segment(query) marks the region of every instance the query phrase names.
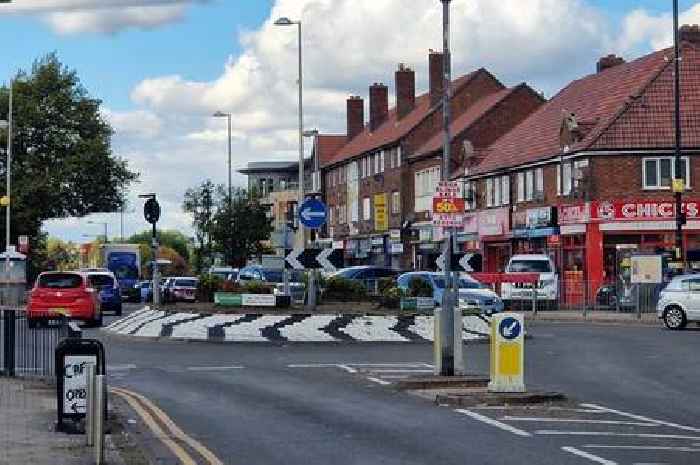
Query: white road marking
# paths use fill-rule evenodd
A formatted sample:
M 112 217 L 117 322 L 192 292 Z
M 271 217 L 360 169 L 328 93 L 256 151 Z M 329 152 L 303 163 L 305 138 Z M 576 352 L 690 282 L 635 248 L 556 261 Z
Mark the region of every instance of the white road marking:
M 585 458 L 593 462 L 603 465 L 617 465 L 617 462 L 611 461 L 575 448 L 566 446 L 568 447 L 562 447 L 561 449 L 566 452 L 576 455 L 580 457 Z
M 605 412 L 612 413 L 622 416 L 641 421 L 647 422 L 651 422 L 670 427 L 678 429 L 700 433 L 700 428 L 693 427 L 650 418 L 621 411 L 607 408 L 596 404 L 579 404 L 583 407 L 597 409 Z
M 189 371 L 221 371 L 232 370 L 243 369 L 243 366 L 195 366 L 185 368 Z
M 347 365 L 341 364 L 335 366 L 346 371 L 349 373 L 357 373 L 357 370 Z
M 401 369 L 395 368 L 397 369 L 369 369 L 373 373 L 433 373 L 433 369 Z
M 585 419 L 552 418 L 524 417 L 511 416 L 507 415 L 499 419 L 505 421 L 543 422 L 557 422 L 591 424 L 614 425 L 639 426 L 642 427 L 657 427 L 661 425 L 655 423 L 632 422 L 626 421 L 607 420 Z
M 667 439 L 698 440 L 700 437 L 679 435 L 665 434 L 635 433 L 621 433 L 606 431 L 569 431 L 547 430 L 537 430 L 534 434 L 541 435 L 560 435 L 583 436 L 603 436 L 626 437 L 648 438 Z
M 469 410 L 461 409 L 456 409 L 455 412 L 471 417 L 471 418 L 482 422 L 519 436 L 526 437 L 532 437 L 531 433 L 514 427 L 506 424 L 499 421 L 477 413 Z
M 607 445 L 590 444 L 582 446 L 585 448 L 598 449 L 609 449 L 632 450 L 647 450 L 652 451 L 656 450 L 663 451 L 696 452 L 700 452 L 700 448 L 686 447 L 660 446 L 632 445 Z
M 109 365 L 110 364 L 106 365 L 106 369 L 107 373 L 118 371 L 126 371 L 138 368 L 135 364 L 121 364 Z
M 383 380 L 378 378 L 372 377 L 367 377 L 367 379 L 378 384 L 383 385 L 389 385 L 392 384 L 388 381 Z

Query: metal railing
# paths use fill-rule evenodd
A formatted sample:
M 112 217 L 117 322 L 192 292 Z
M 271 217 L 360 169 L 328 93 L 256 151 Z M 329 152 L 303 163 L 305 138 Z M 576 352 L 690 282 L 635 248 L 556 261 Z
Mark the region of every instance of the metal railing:
M 7 376 L 50 378 L 55 376 L 54 355 L 55 348 L 62 339 L 71 335 L 71 329 L 66 320 L 61 320 L 48 324 L 30 328 L 25 309 L 21 307 L 0 307 L 0 375 Z

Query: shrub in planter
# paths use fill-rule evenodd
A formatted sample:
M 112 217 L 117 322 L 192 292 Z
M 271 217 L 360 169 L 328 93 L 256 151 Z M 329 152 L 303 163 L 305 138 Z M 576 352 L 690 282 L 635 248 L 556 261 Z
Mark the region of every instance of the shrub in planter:
M 409 281 L 408 297 L 433 297 L 433 292 L 432 287 L 427 282 L 422 279 L 418 278 L 414 278 Z
M 324 300 L 335 301 L 357 301 L 366 300 L 368 297 L 367 290 L 361 282 L 339 277 L 333 277 L 326 280 L 323 296 Z
M 215 292 L 216 292 L 221 288 L 223 281 L 221 278 L 215 275 L 204 274 L 204 275 L 199 276 L 198 287 L 197 293 L 198 291 L 199 300 L 205 302 L 213 302 Z
M 391 286 L 389 287 L 385 287 L 379 297 L 379 302 L 381 306 L 386 308 L 393 309 L 399 309 L 401 302 L 401 298 L 405 296 L 405 294 L 403 290 L 395 286 Z
M 242 292 L 248 294 L 263 294 L 268 295 L 273 294 L 273 286 L 266 284 L 261 281 L 249 281 L 244 283 L 242 288 Z
M 230 281 L 226 280 L 228 281 L 223 281 L 219 289 L 219 291 L 225 292 L 238 293 L 242 293 L 243 289 L 238 283 Z
M 381 295 L 392 288 L 396 286 L 396 281 L 395 279 L 390 277 L 385 277 L 387 278 L 380 278 L 378 281 L 377 287 L 379 292 L 379 295 Z

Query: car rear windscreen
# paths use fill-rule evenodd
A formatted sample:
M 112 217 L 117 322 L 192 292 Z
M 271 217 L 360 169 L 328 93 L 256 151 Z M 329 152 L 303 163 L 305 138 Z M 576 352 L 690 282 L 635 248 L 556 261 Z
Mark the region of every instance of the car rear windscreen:
M 68 273 L 63 273 L 59 274 L 55 274 L 43 275 L 39 277 L 38 287 L 42 288 L 59 289 L 68 289 L 81 287 L 83 279 L 80 275 Z
M 546 260 L 513 260 L 510 264 L 508 272 L 519 272 L 542 273 L 548 273 L 552 271 L 550 266 L 550 262 Z
M 197 286 L 197 281 L 192 279 L 179 279 L 175 281 L 174 286 L 179 287 L 185 287 L 196 288 Z
M 113 287 L 115 283 L 113 278 L 108 275 L 90 275 L 88 279 L 91 285 L 98 287 Z

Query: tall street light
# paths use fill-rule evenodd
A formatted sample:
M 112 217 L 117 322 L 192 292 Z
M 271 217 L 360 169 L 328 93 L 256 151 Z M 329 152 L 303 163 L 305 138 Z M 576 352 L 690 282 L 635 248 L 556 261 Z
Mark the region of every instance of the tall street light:
M 108 243 L 108 223 L 106 222 L 98 222 L 90 220 L 86 222 L 88 223 L 86 224 L 95 225 L 102 225 L 104 229 L 104 231 L 105 243 Z
M 229 218 L 232 218 L 232 168 L 231 164 L 232 148 L 232 117 L 231 113 L 227 113 L 220 111 L 218 111 L 212 115 L 217 118 L 227 118 L 228 138 L 228 206 Z M 230 261 L 231 257 L 226 257 L 227 262 L 230 266 Z M 229 239 L 229 246 L 231 246 L 233 242 Z M 229 232 L 231 232 L 231 224 L 229 224 Z
M 675 200 L 676 224 L 675 238 L 676 260 L 683 262 L 683 268 L 685 268 L 685 263 L 683 249 L 682 227 L 686 222 L 686 213 L 682 211 L 682 193 L 685 189 L 686 183 L 684 179 L 681 175 L 682 151 L 681 106 L 680 105 L 680 63 L 681 59 L 680 55 L 679 34 L 679 11 L 678 0 L 673 0 L 674 53 L 674 106 L 675 147 L 673 188 Z
M 304 141 L 303 118 L 303 83 L 302 60 L 302 25 L 301 21 L 293 21 L 286 17 L 282 17 L 275 21 L 275 26 L 287 26 L 298 25 L 298 105 L 299 157 L 298 212 L 304 200 Z M 305 242 L 303 228 L 298 228 L 299 242 L 301 246 L 305 246 Z
M 0 128 L 7 129 L 7 146 L 6 150 L 7 154 L 6 183 L 6 196 L 2 199 L 2 203 L 6 208 L 6 235 L 5 239 L 6 251 L 9 252 L 11 241 L 11 175 L 12 153 L 13 112 L 13 79 L 11 79 L 9 85 L 8 119 L 0 121 Z

